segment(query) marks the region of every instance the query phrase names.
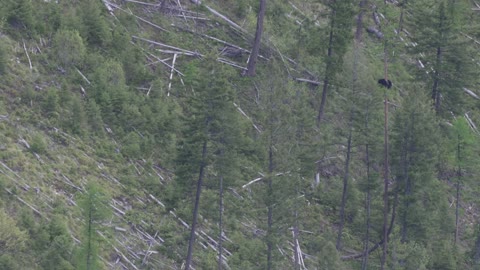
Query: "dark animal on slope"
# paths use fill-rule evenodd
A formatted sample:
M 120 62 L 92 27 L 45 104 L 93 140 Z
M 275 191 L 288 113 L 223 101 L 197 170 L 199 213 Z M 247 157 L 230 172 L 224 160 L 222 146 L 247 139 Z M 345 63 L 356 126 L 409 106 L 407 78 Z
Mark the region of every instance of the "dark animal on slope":
M 381 85 L 387 88 L 388 89 L 390 89 L 392 86 L 392 82 L 390 80 L 380 79 L 379 78 L 378 83 Z

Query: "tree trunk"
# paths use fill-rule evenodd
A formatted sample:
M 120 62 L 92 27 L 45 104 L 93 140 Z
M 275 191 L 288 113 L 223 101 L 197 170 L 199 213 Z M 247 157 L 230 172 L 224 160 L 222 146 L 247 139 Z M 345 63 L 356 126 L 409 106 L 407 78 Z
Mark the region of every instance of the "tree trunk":
M 370 185 L 370 170 L 369 151 L 369 147 L 368 142 L 365 146 L 366 153 L 367 175 L 367 187 L 365 204 L 366 212 L 366 230 L 365 235 L 364 254 L 362 262 L 362 266 L 361 269 L 363 270 L 367 270 L 368 268 L 368 259 L 369 255 L 368 250 L 369 250 L 370 224 L 370 211 L 371 209 L 370 204 L 371 200 Z M 368 126 L 368 121 L 366 125 Z
M 223 176 L 220 176 L 219 191 L 219 231 L 218 250 L 219 254 L 218 261 L 218 270 L 222 270 L 223 267 L 222 264 L 223 246 L 222 248 L 223 236 L 223 195 L 224 191 L 223 186 Z
M 404 18 L 405 8 L 406 4 L 407 6 L 407 0 L 404 0 L 401 4 L 401 11 L 399 21 L 399 25 L 398 34 L 400 34 L 400 33 L 403 29 Z
M 340 221 L 339 228 L 336 245 L 337 250 L 341 250 L 342 249 L 342 245 L 341 243 L 343 230 L 345 222 L 345 211 L 347 195 L 348 184 L 349 174 L 349 170 L 351 151 L 352 130 L 353 112 L 353 108 L 351 108 L 352 111 L 350 117 L 350 121 L 349 133 L 347 141 L 347 152 L 345 164 L 345 173 L 343 179 L 343 185 L 342 198 L 340 212 Z
M 456 199 L 455 218 L 455 230 L 454 245 L 457 245 L 459 229 L 459 212 L 460 194 L 460 181 L 461 180 L 457 179 L 456 188 Z
M 387 260 L 388 237 L 387 227 L 388 211 L 388 186 L 389 178 L 388 143 L 388 102 L 387 97 L 386 90 L 384 90 L 384 187 L 383 202 L 384 206 L 383 213 L 383 239 L 381 263 L 381 270 L 385 270 L 386 258 Z M 385 58 L 386 60 L 386 53 Z
M 367 188 L 365 198 L 366 220 L 365 236 L 364 245 L 364 250 L 361 269 L 366 270 L 368 267 L 369 247 L 370 235 L 370 204 L 371 200 L 370 185 L 370 173 L 369 146 L 368 141 L 365 146 L 366 159 L 367 171 L 366 175 L 367 181 Z M 359 4 L 359 13 L 356 21 L 355 44 L 355 54 L 353 74 L 354 76 L 354 85 L 358 78 L 358 54 L 360 45 L 362 41 L 363 35 L 363 17 L 365 10 L 366 0 L 361 0 Z M 368 130 L 368 107 L 367 107 L 365 123 L 365 129 Z
M 457 173 L 456 194 L 456 198 L 455 219 L 455 231 L 454 244 L 456 245 L 458 240 L 459 226 L 459 214 L 460 194 L 460 186 L 461 170 L 461 166 L 459 165 L 457 169 Z M 458 136 L 457 153 L 457 160 L 460 164 L 461 159 L 460 152 L 461 147 L 460 142 L 460 136 Z
M 410 166 L 414 164 L 412 163 L 410 152 L 411 153 L 415 151 L 411 145 L 411 132 L 414 130 L 415 120 L 414 116 L 411 120 L 411 126 L 407 127 L 406 126 L 407 132 L 404 139 L 403 148 L 404 149 L 402 155 L 403 178 L 405 183 L 404 200 L 404 207 L 403 211 L 404 211 L 402 218 L 401 227 L 401 242 L 405 243 L 407 240 L 408 221 L 407 216 L 409 210 L 410 202 L 410 198 L 412 191 L 412 184 L 409 173 Z
M 295 206 L 296 208 L 294 212 L 294 218 L 295 218 L 293 230 L 294 251 L 293 253 L 294 255 L 294 269 L 297 270 L 301 270 L 300 259 L 301 254 L 298 253 L 299 249 L 299 245 L 298 236 L 299 232 L 298 223 L 298 211 L 297 206 Z M 297 195 L 298 197 L 298 193 L 297 191 Z
M 363 25 L 363 21 L 364 9 L 366 4 L 366 0 L 361 0 L 359 6 L 359 10 L 360 10 L 356 21 L 357 23 L 355 35 L 355 40 L 360 43 L 362 41 Z
M 347 140 L 347 150 L 345 164 L 345 171 L 343 179 L 343 183 L 342 198 L 340 210 L 340 220 L 339 229 L 337 237 L 336 247 L 337 251 L 342 249 L 342 237 L 343 229 L 345 225 L 345 210 L 347 197 L 348 185 L 349 174 L 351 155 L 351 145 L 353 133 L 353 128 L 354 114 L 355 102 L 356 90 L 358 79 L 358 58 L 362 26 L 362 19 L 363 13 L 361 12 L 357 20 L 357 28 L 355 37 L 354 50 L 354 54 L 352 74 L 353 79 L 351 89 L 352 89 L 351 96 L 350 100 L 351 100 L 348 124 L 349 132 Z M 365 0 L 361 0 L 360 7 L 365 3 Z M 332 41 L 332 31 L 330 34 L 330 44 Z M 329 55 L 331 55 L 332 51 L 329 51 Z M 329 46 L 329 50 L 330 48 L 333 46 Z M 332 24 L 333 27 L 333 21 Z
M 389 227 L 388 229 L 387 238 L 388 241 L 388 235 L 390 235 L 393 229 L 394 224 L 396 215 L 396 208 L 398 201 L 398 195 L 399 194 L 395 193 L 393 206 L 392 209 L 392 214 Z M 344 256 L 341 257 L 341 260 L 348 260 L 361 258 L 365 255 L 365 251 L 360 253 L 352 255 Z M 385 239 L 382 239 L 369 249 L 366 253 L 369 254 L 371 253 L 383 245 Z
M 440 71 L 439 71 L 442 60 L 442 50 L 439 46 L 437 49 L 436 60 L 436 65 L 434 74 L 434 78 L 432 90 L 432 98 L 434 102 L 434 107 L 437 114 L 439 113 L 440 107 L 440 93 L 438 88 L 439 84 L 439 81 Z
M 256 74 L 256 64 L 261 44 L 261 39 L 263 31 L 263 24 L 266 8 L 266 0 L 260 0 L 260 7 L 257 19 L 257 24 L 255 36 L 253 45 L 249 60 L 247 64 L 247 70 L 246 70 L 244 75 L 249 76 L 255 76 Z
M 411 183 L 410 178 L 407 174 L 405 177 L 405 180 L 404 205 L 402 220 L 401 237 L 401 242 L 404 243 L 407 241 L 407 226 L 408 228 L 407 220 L 407 216 L 409 208 L 410 203 L 411 187 Z
M 272 237 L 273 211 L 273 206 L 272 199 L 273 195 L 272 184 L 273 162 L 273 151 L 272 146 L 270 146 L 269 151 L 269 167 L 268 190 L 268 195 L 267 218 L 267 270 L 271 270 L 272 268 L 272 259 L 273 241 Z
M 477 225 L 476 231 L 477 235 L 474 248 L 473 255 L 473 259 L 474 269 L 478 270 L 479 268 L 480 270 L 480 235 L 479 226 L 477 223 L 476 227 Z
M 324 114 L 324 110 L 326 102 L 327 94 L 329 83 L 329 70 L 331 65 L 331 61 L 330 59 L 332 55 L 333 35 L 334 17 L 332 17 L 331 27 L 329 35 L 329 42 L 327 54 L 327 64 L 325 74 L 325 78 L 323 82 L 322 94 L 321 101 L 317 118 L 317 125 L 319 125 L 323 118 Z
M 205 162 L 207 151 L 207 141 L 204 141 L 202 151 L 202 156 L 197 184 L 196 195 L 195 199 L 193 215 L 188 247 L 185 270 L 190 270 L 191 268 L 193 248 L 195 237 L 196 228 L 198 216 L 198 212 L 201 192 L 201 189 L 204 176 Z
M 92 226 L 93 220 L 92 210 L 93 206 L 91 200 L 91 198 L 89 202 L 88 217 L 88 237 L 87 242 L 88 240 L 87 246 L 86 270 L 92 270 L 92 259 L 93 261 L 92 255 L 93 257 L 92 250 L 92 244 L 93 230 Z M 87 196 L 91 196 L 90 194 Z
M 299 253 L 299 249 L 300 251 L 299 243 L 298 238 L 299 240 L 299 232 L 298 211 L 298 197 L 300 193 L 299 190 L 299 185 L 301 185 L 297 182 L 295 186 L 295 191 L 294 210 L 294 214 L 293 236 L 294 252 L 293 250 L 294 260 L 294 265 L 293 269 L 296 270 L 301 270 L 301 264 L 300 257 L 303 254 Z

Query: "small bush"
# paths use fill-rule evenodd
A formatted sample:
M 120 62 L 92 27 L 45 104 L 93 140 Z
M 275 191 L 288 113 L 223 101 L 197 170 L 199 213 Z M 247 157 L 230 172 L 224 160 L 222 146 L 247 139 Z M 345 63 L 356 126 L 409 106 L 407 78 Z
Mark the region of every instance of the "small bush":
M 47 147 L 47 145 L 42 135 L 37 133 L 33 136 L 32 141 L 30 145 L 30 151 L 33 153 L 42 154 L 46 153 Z
M 82 39 L 77 31 L 65 30 L 60 30 L 56 32 L 53 40 L 55 55 L 57 59 L 61 66 L 67 69 L 74 66 L 82 64 L 86 51 L 86 49 L 83 43 Z

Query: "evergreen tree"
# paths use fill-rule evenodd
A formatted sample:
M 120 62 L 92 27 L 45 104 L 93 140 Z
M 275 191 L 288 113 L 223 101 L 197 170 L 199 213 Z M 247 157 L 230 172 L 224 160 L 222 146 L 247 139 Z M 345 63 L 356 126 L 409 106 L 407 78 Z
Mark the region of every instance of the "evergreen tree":
M 411 34 L 413 44 L 409 49 L 411 55 L 419 60 L 423 68 L 417 69 L 418 80 L 424 82 L 431 95 L 436 112 L 447 116 L 451 110 L 455 113 L 462 112 L 465 101 L 464 87 L 470 87 L 475 80 L 477 67 L 471 59 L 471 50 L 464 35 L 469 32 L 466 19 L 470 9 L 462 1 L 446 0 L 431 0 L 429 1 L 416 1 L 408 5 L 411 16 L 408 20 L 410 24 L 408 30 Z
M 43 36 L 50 36 L 54 33 L 60 28 L 61 22 L 61 18 L 64 14 L 62 12 L 62 5 L 54 1 L 46 2 L 41 2 L 33 1 L 32 5 L 35 12 L 33 12 L 34 18 L 34 28 L 37 34 Z
M 5 19 L 9 23 L 12 28 L 9 33 L 16 37 L 22 32 L 17 30 L 22 30 L 30 34 L 35 32 L 34 25 L 34 11 L 33 6 L 31 0 L 7 0 L 2 3 L 1 9 Z
M 100 222 L 108 216 L 109 209 L 107 205 L 108 201 L 106 196 L 98 185 L 92 182 L 87 184 L 85 195 L 83 194 L 79 204 L 83 213 L 84 219 L 85 221 L 84 234 L 82 238 L 82 246 L 78 257 L 77 258 L 77 264 L 76 269 L 87 270 L 93 270 L 101 268 L 98 259 L 100 244 L 99 238 L 97 231 L 100 227 Z
M 331 242 L 327 241 L 323 246 L 320 253 L 321 253 L 322 257 L 319 258 L 319 263 L 320 269 L 328 270 L 341 269 L 341 262 L 338 254 L 335 248 L 335 245 Z
M 47 91 L 45 99 L 43 103 L 43 110 L 45 111 L 48 118 L 55 119 L 58 117 L 59 113 L 60 106 L 59 105 L 59 97 L 56 89 L 54 88 L 49 88 Z
M 131 105 L 135 105 L 135 99 L 127 92 L 127 88 L 125 80 L 125 75 L 122 66 L 118 61 L 110 60 L 101 64 L 95 71 L 92 81 L 93 88 L 89 92 L 89 97 L 94 99 L 96 103 L 100 108 L 102 112 L 102 118 L 106 124 L 113 128 L 114 127 L 120 128 L 122 126 L 126 126 L 131 123 L 122 122 L 122 114 L 129 103 L 134 103 Z
M 313 175 L 315 145 L 312 141 L 314 129 L 314 113 L 311 107 L 305 105 L 308 101 L 307 91 L 295 87 L 285 79 L 275 79 L 282 72 L 272 62 L 269 71 L 261 76 L 257 84 L 259 92 L 258 106 L 259 112 L 256 118 L 262 125 L 261 133 L 258 139 L 263 153 L 262 157 L 262 175 L 257 183 L 252 183 L 250 188 L 255 188 L 255 197 L 258 201 L 266 206 L 267 211 L 261 219 L 266 232 L 265 241 L 267 247 L 266 252 L 266 269 L 277 269 L 282 264 L 280 255 L 276 251 L 275 246 L 280 245 L 287 239 L 291 239 L 291 232 L 285 231 L 285 223 L 296 231 L 302 222 L 300 218 L 302 201 L 298 198 L 305 187 L 305 178 Z M 300 239 L 298 232 L 294 234 L 294 239 Z
M 80 98 L 78 95 L 72 95 L 69 101 L 66 109 L 64 109 L 66 113 L 62 114 L 62 123 L 64 128 L 73 134 L 78 135 L 84 135 L 87 130 L 87 121 L 86 123 L 87 118 L 82 100 Z
M 193 252 L 199 212 L 201 192 L 206 180 L 210 178 L 215 169 L 222 179 L 228 177 L 228 171 L 235 170 L 229 157 L 234 156 L 236 146 L 235 139 L 238 135 L 237 128 L 236 112 L 233 102 L 234 95 L 226 80 L 226 74 L 220 71 L 215 63 L 207 59 L 207 72 L 203 72 L 197 69 L 195 64 L 191 65 L 188 74 L 187 81 L 194 91 L 188 98 L 188 108 L 185 108 L 185 115 L 183 136 L 179 143 L 179 153 L 176 164 L 176 180 L 174 184 L 174 192 L 172 202 L 177 201 L 183 197 L 188 196 L 195 190 L 193 209 L 191 228 L 186 259 L 186 270 L 193 266 Z M 197 189 L 191 189 L 195 185 Z
M 86 52 L 86 49 L 83 43 L 82 39 L 77 31 L 65 30 L 60 30 L 55 33 L 53 40 L 53 44 L 56 58 L 63 68 L 68 69 L 81 65 Z
M 330 85 L 341 68 L 342 66 L 344 54 L 347 50 L 348 46 L 352 39 L 352 26 L 353 22 L 352 18 L 354 13 L 353 5 L 351 0 L 328 0 L 325 4 L 330 8 L 330 13 L 328 18 L 329 22 L 327 30 L 328 34 L 328 42 L 326 46 L 325 66 L 323 78 L 323 83 L 321 100 L 318 112 L 317 123 L 318 124 L 322 121 L 325 109 L 328 90 Z
M 0 208 L 0 244 L 2 248 L 0 252 L 0 256 L 16 254 L 14 253 L 21 251 L 25 248 L 26 236 L 25 232 L 20 230 L 16 225 L 15 220 L 6 214 L 4 210 Z
M 415 239 L 420 239 L 419 237 L 427 228 L 426 220 L 422 220 L 422 216 L 424 207 L 414 207 L 418 203 L 422 203 L 422 196 L 429 196 L 428 192 L 433 190 L 425 190 L 426 187 L 432 187 L 434 179 L 434 171 L 437 155 L 435 147 L 435 139 L 434 134 L 438 134 L 434 117 L 425 105 L 425 103 L 412 92 L 405 99 L 402 103 L 402 108 L 395 114 L 392 138 L 393 143 L 392 156 L 392 165 L 397 185 L 397 191 L 401 193 L 402 208 L 401 213 L 401 236 L 402 242 L 406 242 L 412 234 L 417 234 Z M 423 233 L 423 240 L 427 240 L 428 236 Z
M 457 118 L 454 123 L 449 138 L 452 143 L 450 147 L 450 151 L 454 155 L 453 160 L 453 165 L 455 184 L 455 229 L 454 242 L 456 246 L 459 239 L 460 215 L 461 194 L 462 186 L 466 184 L 468 177 L 464 177 L 468 174 L 471 175 L 474 171 L 474 164 L 476 160 L 476 156 L 473 154 L 477 147 L 476 148 L 475 140 L 466 120 L 463 118 Z
M 81 26 L 81 32 L 82 37 L 86 40 L 89 45 L 94 46 L 104 46 L 108 44 L 111 40 L 111 35 L 108 29 L 107 22 L 103 15 L 104 7 L 101 2 L 93 0 L 86 0 L 81 2 L 79 9 L 82 23 Z
M 340 197 L 338 228 L 336 246 L 339 251 L 343 249 L 343 236 L 348 234 L 365 235 L 363 240 L 364 246 L 362 255 L 357 257 L 363 257 L 362 269 L 368 268 L 368 259 L 371 248 L 377 246 L 370 243 L 381 241 L 382 233 L 374 223 L 378 222 L 379 213 L 383 211 L 378 208 L 381 197 L 380 190 L 379 169 L 383 160 L 383 141 L 379 140 L 383 135 L 384 124 L 383 105 L 383 93 L 378 88 L 374 81 L 370 79 L 369 70 L 372 66 L 368 63 L 365 50 L 360 41 L 356 40 L 354 47 L 346 53 L 342 72 L 337 75 L 344 79 L 338 92 L 340 96 L 345 97 L 337 107 L 341 107 L 338 113 L 342 115 L 347 121 L 338 127 L 334 134 L 342 135 L 337 137 L 343 147 L 341 151 L 345 152 L 342 176 L 343 180 Z M 359 208 L 360 204 L 360 192 L 364 192 L 364 209 Z M 352 177 L 359 178 L 359 181 L 352 181 Z M 357 172 L 352 172 L 350 167 L 356 168 Z
M 443 239 L 445 234 L 452 231 L 453 227 L 452 220 L 447 210 L 448 206 L 441 195 L 445 192 L 441 184 L 435 177 L 435 169 L 438 164 L 438 153 L 439 129 L 433 112 L 430 108 L 424 97 L 412 89 L 402 102 L 402 107 L 395 113 L 392 135 L 392 149 L 391 153 L 393 174 L 395 178 L 395 193 L 399 194 L 400 208 L 399 222 L 400 226 L 400 239 L 402 243 L 414 241 L 427 247 L 429 243 Z M 438 265 L 438 261 L 432 260 L 431 264 Z
M 51 221 L 42 228 L 47 232 L 48 238 L 40 248 L 39 248 L 42 253 L 42 259 L 41 264 L 44 269 L 61 270 L 73 270 L 74 268 L 69 260 L 72 258 L 73 241 L 65 224 L 61 217 L 57 215 L 53 217 Z
M 105 134 L 104 129 L 103 122 L 101 114 L 101 111 L 99 107 L 96 103 L 94 99 L 89 99 L 86 108 L 86 113 L 90 130 L 97 135 L 101 136 Z

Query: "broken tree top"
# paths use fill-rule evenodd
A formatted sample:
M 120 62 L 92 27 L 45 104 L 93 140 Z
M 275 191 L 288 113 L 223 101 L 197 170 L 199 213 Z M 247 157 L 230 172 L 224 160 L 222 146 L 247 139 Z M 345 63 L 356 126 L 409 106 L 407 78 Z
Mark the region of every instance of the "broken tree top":
M 387 88 L 388 89 L 390 89 L 392 86 L 392 82 L 390 80 L 386 80 L 382 78 L 383 79 L 379 79 L 378 82 L 381 85 Z

